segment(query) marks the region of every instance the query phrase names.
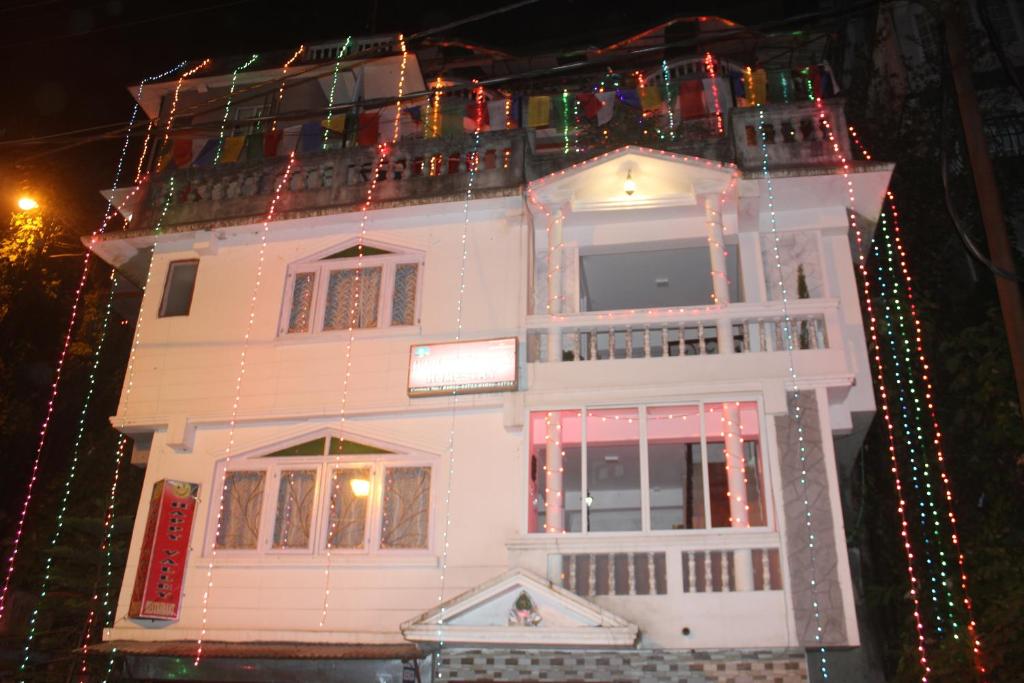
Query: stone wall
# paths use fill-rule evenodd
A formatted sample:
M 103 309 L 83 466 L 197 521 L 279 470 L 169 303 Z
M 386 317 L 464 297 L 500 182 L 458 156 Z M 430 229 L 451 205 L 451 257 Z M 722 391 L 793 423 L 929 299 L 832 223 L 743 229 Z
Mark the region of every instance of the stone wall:
M 798 650 L 731 650 L 709 651 L 668 650 L 572 651 L 546 650 L 471 650 L 445 649 L 441 656 L 441 675 L 444 680 L 464 683 L 500 681 L 525 682 L 530 681 L 617 683 L 802 683 L 808 680 L 805 654 Z
M 779 449 L 789 577 L 788 583 L 793 604 L 797 636 L 801 645 L 813 648 L 819 644 L 815 637 L 818 625 L 813 604 L 817 600 L 822 632 L 822 645 L 844 645 L 848 643 L 842 597 L 839 580 L 832 513 L 816 396 L 813 391 L 788 394 L 789 414 L 775 417 Z M 806 477 L 802 476 L 798 428 L 803 430 L 803 444 L 806 456 Z M 809 543 L 809 531 L 815 538 L 813 553 Z M 795 417 L 797 404 L 800 410 L 799 424 Z M 810 530 L 807 525 L 808 509 L 810 513 Z

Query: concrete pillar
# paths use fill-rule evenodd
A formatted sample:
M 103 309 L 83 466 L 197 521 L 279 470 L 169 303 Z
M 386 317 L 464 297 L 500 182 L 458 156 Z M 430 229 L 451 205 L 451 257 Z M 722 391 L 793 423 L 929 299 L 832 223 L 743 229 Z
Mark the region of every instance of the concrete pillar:
M 710 257 L 713 292 L 716 304 L 727 306 L 730 302 L 722 217 L 719 211 L 718 198 L 714 196 L 705 196 L 704 201 L 708 230 L 708 241 Z M 724 319 L 719 321 L 718 326 L 719 354 L 728 354 L 733 352 L 732 329 L 731 319 Z
M 546 449 L 546 464 L 545 489 L 544 493 L 546 526 L 545 531 L 549 533 L 561 533 L 565 531 L 564 518 L 563 450 L 561 428 L 561 413 L 556 411 L 547 412 L 546 423 L 547 430 Z
M 735 402 L 723 403 L 723 419 L 725 423 L 725 455 L 729 495 L 730 525 L 735 528 L 746 528 L 750 527 L 749 516 L 749 503 L 747 493 L 747 480 L 741 428 L 739 404 Z M 735 587 L 737 591 L 753 590 L 753 571 L 751 551 L 747 548 L 733 551 Z

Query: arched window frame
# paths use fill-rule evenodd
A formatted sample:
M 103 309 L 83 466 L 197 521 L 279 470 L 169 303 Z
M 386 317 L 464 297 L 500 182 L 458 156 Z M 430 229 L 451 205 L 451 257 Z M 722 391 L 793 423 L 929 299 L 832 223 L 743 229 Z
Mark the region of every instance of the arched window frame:
M 436 545 L 435 530 L 439 498 L 435 456 L 358 435 L 347 434 L 341 444 L 357 444 L 379 452 L 331 453 L 332 441 L 341 438 L 336 430 L 318 430 L 261 447 L 231 459 L 223 458 L 215 464 L 210 490 L 214 491 L 208 511 L 203 555 L 209 557 L 218 531 L 218 516 L 230 476 L 235 473 L 258 472 L 263 473 L 263 484 L 258 505 L 259 515 L 254 546 L 242 548 L 218 545 L 216 551 L 218 560 L 282 560 L 290 556 L 297 560 L 326 561 L 327 557 L 359 559 L 386 564 L 433 557 Z M 416 547 L 387 547 L 385 543 L 384 508 L 389 486 L 389 472 L 399 468 L 426 471 L 428 498 L 425 507 L 424 544 Z M 333 480 L 335 471 L 352 469 L 369 470 L 370 492 L 367 499 L 361 547 L 326 546 L 330 529 Z M 315 488 L 310 508 L 309 539 L 305 547 L 275 547 L 275 532 L 281 480 L 290 471 L 314 471 Z M 321 439 L 325 441 L 323 454 L 274 455 L 280 451 Z
M 423 252 L 381 242 L 363 241 L 364 257 L 348 256 L 331 258 L 331 254 L 337 254 L 358 248 L 358 240 L 350 240 L 288 265 L 282 308 L 278 328 L 278 336 L 285 338 L 299 338 L 310 335 L 329 335 L 349 332 L 348 323 L 333 329 L 324 329 L 331 278 L 333 272 L 360 270 L 360 278 L 368 278 L 373 271 L 380 270 L 380 283 L 376 301 L 376 320 L 373 326 L 363 326 L 358 320 L 352 331 L 362 334 L 390 330 L 412 330 L 419 326 L 425 261 Z M 415 281 L 411 319 L 395 320 L 395 299 L 398 282 L 402 276 L 407 276 L 409 267 L 415 267 Z M 293 313 L 297 304 L 296 299 L 302 292 L 296 285 L 300 277 L 309 283 L 306 296 L 309 302 L 305 316 L 305 324 L 296 325 Z

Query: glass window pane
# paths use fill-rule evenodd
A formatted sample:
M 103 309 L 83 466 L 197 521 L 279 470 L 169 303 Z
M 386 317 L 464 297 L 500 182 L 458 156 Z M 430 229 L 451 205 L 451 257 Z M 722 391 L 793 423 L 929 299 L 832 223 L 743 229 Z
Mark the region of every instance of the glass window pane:
M 540 532 L 555 533 L 582 531 L 582 512 L 583 500 L 582 489 L 581 442 L 582 412 L 577 410 L 535 412 L 530 415 L 530 454 L 528 479 L 529 510 L 528 531 L 532 533 Z
M 294 279 L 291 307 L 289 317 L 287 333 L 298 333 L 309 332 L 310 324 L 315 277 L 315 273 L 298 273 Z
M 365 536 L 368 501 L 370 497 L 372 477 L 369 468 L 345 468 L 333 470 L 331 481 L 331 506 L 328 516 L 328 548 L 362 549 L 365 545 Z
M 238 471 L 227 473 L 224 480 L 223 507 L 216 543 L 218 548 L 237 549 L 256 549 L 258 541 L 265 475 L 264 471 Z
M 709 496 L 712 512 L 711 519 L 713 527 L 754 527 L 767 525 L 763 473 L 759 449 L 760 437 L 756 402 L 729 402 L 705 405 L 704 417 L 707 442 Z
M 305 548 L 309 546 L 311 516 L 316 486 L 316 470 L 284 470 L 281 474 L 278 493 L 274 529 L 273 548 Z
M 197 274 L 198 260 L 172 262 L 169 267 L 160 313 L 160 317 L 179 316 L 189 315 Z
M 653 407 L 647 409 L 647 437 L 648 441 L 651 529 L 658 530 L 706 528 L 704 501 L 704 481 L 700 437 L 700 414 L 698 405 Z
M 587 461 L 587 528 L 591 531 L 639 531 L 642 527 L 641 509 L 639 412 L 637 408 L 613 408 L 587 411 L 586 429 Z
M 402 325 L 413 325 L 415 321 L 416 294 L 418 275 L 418 264 L 399 264 L 396 268 L 392 306 L 391 325 L 397 326 Z
M 428 548 L 428 538 L 430 481 L 430 467 L 387 467 L 385 471 L 385 477 L 382 508 L 382 526 L 380 548 L 387 549 Z
M 351 326 L 355 328 L 372 328 L 377 327 L 382 270 L 380 266 L 361 269 L 357 283 L 356 269 L 338 270 L 330 273 L 327 289 L 323 330 L 347 329 Z

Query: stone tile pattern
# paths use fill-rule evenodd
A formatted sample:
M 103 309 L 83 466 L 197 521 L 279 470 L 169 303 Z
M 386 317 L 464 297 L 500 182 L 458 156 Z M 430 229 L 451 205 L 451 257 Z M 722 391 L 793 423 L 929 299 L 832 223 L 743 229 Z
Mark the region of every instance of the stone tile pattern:
M 824 296 L 821 263 L 816 234 L 812 232 L 798 231 L 779 233 L 778 238 L 782 274 L 789 300 L 798 299 L 798 269 L 802 265 L 810 299 Z M 767 293 L 769 300 L 778 301 L 782 298 L 779 283 L 779 272 L 774 253 L 775 235 L 763 235 L 762 252 Z
M 804 683 L 808 680 L 805 653 L 800 650 L 727 650 L 705 651 L 683 650 L 621 650 L 611 651 L 589 650 L 562 651 L 556 650 L 491 650 L 445 649 L 440 656 L 442 679 L 460 683 L 508 682 L 607 683 Z
M 847 642 L 842 598 L 837 569 L 837 555 L 817 402 L 813 391 L 799 392 L 800 424 L 803 429 L 807 471 L 806 491 L 801 482 L 801 468 L 797 424 L 794 418 L 797 398 L 796 391 L 787 395 L 789 411 L 787 415 L 775 417 L 780 450 L 780 461 L 790 593 L 792 597 L 797 637 L 802 646 L 814 647 L 818 644 L 815 638 L 817 623 L 815 619 L 812 601 L 817 598 L 822 624 L 822 645 L 841 645 Z M 811 526 L 815 539 L 813 566 L 806 516 L 805 493 L 810 504 Z M 812 579 L 816 581 L 816 587 L 812 590 Z

